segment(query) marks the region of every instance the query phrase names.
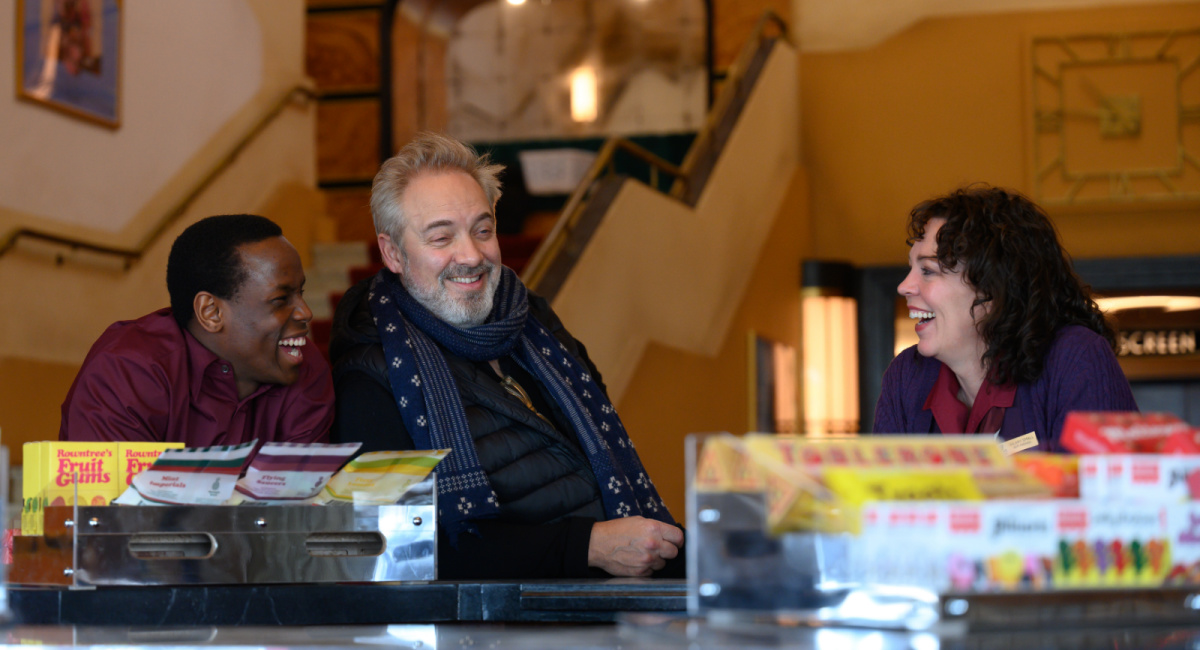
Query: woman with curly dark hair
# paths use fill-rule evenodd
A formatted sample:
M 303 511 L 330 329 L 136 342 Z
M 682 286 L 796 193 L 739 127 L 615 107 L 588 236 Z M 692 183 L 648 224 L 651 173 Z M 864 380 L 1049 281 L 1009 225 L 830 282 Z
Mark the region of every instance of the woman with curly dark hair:
M 1126 378 L 1116 360 L 1114 332 L 1095 303 L 1088 287 L 1079 280 L 1050 220 L 1039 207 L 1021 195 L 998 188 L 974 186 L 916 205 L 908 222 L 909 273 L 898 288 L 916 325 L 919 343 L 901 353 L 887 368 L 875 416 L 876 433 L 997 433 L 1005 441 L 1034 433 L 1039 450 L 1062 450 L 1057 442 L 1068 411 L 1138 410 Z

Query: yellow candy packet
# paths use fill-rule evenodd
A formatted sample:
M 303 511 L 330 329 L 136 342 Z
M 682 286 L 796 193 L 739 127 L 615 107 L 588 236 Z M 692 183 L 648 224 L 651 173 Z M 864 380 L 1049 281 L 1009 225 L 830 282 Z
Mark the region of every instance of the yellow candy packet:
M 320 505 L 335 503 L 352 503 L 358 505 L 387 505 L 396 503 L 410 487 L 423 481 L 451 449 L 438 450 L 390 451 L 369 452 L 354 458 L 332 477 L 322 490 L 311 502 Z
M 766 519 L 768 531 L 773 534 L 801 531 L 845 532 L 855 524 L 846 516 L 851 513 L 843 508 L 835 496 L 818 481 L 805 473 L 804 468 L 791 465 L 770 445 L 755 445 L 753 436 L 739 438 L 726 434 L 706 438 L 699 453 L 694 489 L 703 492 L 763 492 L 766 498 Z
M 985 497 L 976 484 L 970 472 L 965 470 L 917 471 L 829 468 L 824 471 L 824 483 L 841 501 L 854 506 L 860 506 L 867 502 L 880 501 L 942 500 L 961 501 L 982 501 Z
M 704 441 L 700 451 L 694 483 L 695 489 L 700 492 L 757 492 L 765 490 L 765 473 L 754 463 L 750 462 L 740 439 L 727 434 L 711 436 Z

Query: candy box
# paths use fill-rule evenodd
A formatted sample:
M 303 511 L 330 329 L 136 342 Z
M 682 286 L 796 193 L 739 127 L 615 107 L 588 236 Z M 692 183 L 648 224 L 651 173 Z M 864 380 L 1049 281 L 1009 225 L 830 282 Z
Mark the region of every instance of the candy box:
M 1109 499 L 1163 503 L 1174 503 L 1186 501 L 1192 496 L 1191 485 L 1200 484 L 1200 455 L 1137 454 L 1080 455 L 1080 497 L 1087 501 L 1097 501 Z
M 168 449 L 177 449 L 185 447 L 183 442 L 117 442 L 117 458 L 118 480 L 119 489 L 123 491 L 130 486 L 134 477 L 139 473 L 151 467 L 162 452 Z
M 1200 453 L 1200 445 L 1191 426 L 1177 417 L 1167 413 L 1105 412 L 1072 412 L 1066 416 L 1060 440 L 1064 448 L 1077 454 L 1143 453 Z
M 106 505 L 119 494 L 116 443 L 92 442 L 69 442 L 53 441 L 38 443 L 42 446 L 40 462 L 44 473 L 41 478 L 47 506 L 76 504 L 76 494 L 80 505 Z

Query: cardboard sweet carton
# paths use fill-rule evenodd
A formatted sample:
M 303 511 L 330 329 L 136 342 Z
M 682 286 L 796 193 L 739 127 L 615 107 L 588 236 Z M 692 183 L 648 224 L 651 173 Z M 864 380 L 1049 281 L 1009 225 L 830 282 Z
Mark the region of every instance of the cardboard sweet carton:
M 21 535 L 41 535 L 42 511 L 44 507 L 44 500 L 42 492 L 45 482 L 42 478 L 43 469 L 41 461 L 41 451 L 42 447 L 40 442 L 31 442 L 23 444 L 22 496 Z
M 1077 454 L 1150 453 L 1200 453 L 1200 440 L 1191 426 L 1174 415 L 1166 413 L 1110 412 L 1071 412 L 1065 419 L 1060 442 L 1065 449 Z
M 862 532 L 855 557 L 857 578 L 876 583 L 926 586 L 940 591 L 991 592 L 1105 588 L 1143 588 L 1171 583 L 1200 584 L 1200 508 L 1185 504 L 1149 506 L 1143 503 L 1091 503 L 1073 500 L 1043 501 L 935 502 L 878 502 L 862 508 Z
M 24 444 L 23 482 L 22 535 L 44 535 L 43 519 L 45 507 L 75 504 L 76 494 L 81 505 L 107 505 L 119 492 L 118 484 L 117 443 L 45 441 Z
M 157 442 L 118 442 L 117 449 L 118 486 L 121 493 L 131 485 L 133 478 L 139 473 L 151 467 L 162 452 L 168 449 L 177 449 L 185 447 L 182 442 L 165 443 Z
M 76 494 L 80 505 L 106 505 L 119 494 L 117 456 L 117 444 L 100 442 L 69 442 L 56 441 L 42 443 L 41 459 L 44 475 L 44 491 L 47 506 L 76 504 Z
M 1090 501 L 1098 501 L 1108 499 L 1173 503 L 1188 501 L 1193 495 L 1192 487 L 1200 481 L 1200 455 L 1152 454 L 1081 455 L 1079 478 L 1080 498 Z

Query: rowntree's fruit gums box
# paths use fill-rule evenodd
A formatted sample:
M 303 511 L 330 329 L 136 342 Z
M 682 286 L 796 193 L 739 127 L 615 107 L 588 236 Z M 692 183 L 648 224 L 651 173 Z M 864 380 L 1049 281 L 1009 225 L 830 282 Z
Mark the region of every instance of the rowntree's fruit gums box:
M 149 468 L 136 475 L 117 501 L 120 505 L 141 505 L 151 503 L 174 505 L 224 505 L 232 494 L 237 480 L 257 445 L 257 439 L 238 445 L 221 445 L 197 448 L 171 449 L 164 450 Z
M 42 535 L 44 507 L 51 505 L 72 505 L 76 491 L 71 478 L 79 476 L 78 492 L 82 505 L 106 505 L 124 490 L 134 475 L 150 466 L 164 449 L 183 447 L 183 443 L 135 443 L 42 441 L 24 444 L 22 535 Z
M 168 449 L 176 449 L 185 447 L 182 442 L 167 443 L 155 442 L 118 442 L 117 447 L 118 475 L 119 492 L 123 492 L 130 486 L 134 476 L 152 466 L 154 462 L 162 452 Z
M 42 511 L 44 506 L 42 490 L 45 482 L 42 478 L 41 449 L 41 442 L 29 442 L 23 444 L 23 460 L 22 506 L 21 535 L 42 535 Z
M 1200 453 L 1200 441 L 1191 426 L 1173 415 L 1165 413 L 1109 412 L 1072 412 L 1067 415 L 1060 440 L 1064 448 L 1077 454 L 1146 453 Z
M 48 505 L 73 505 L 77 487 L 73 482 L 77 478 L 80 503 L 87 505 L 106 505 L 119 493 L 117 481 L 116 443 L 43 441 L 24 444 L 22 535 L 40 535 L 44 533 L 43 522 L 44 510 Z
M 106 505 L 119 495 L 117 457 L 117 444 L 97 442 L 54 442 L 42 442 L 41 465 L 44 469 L 44 489 L 47 506 L 74 505 L 77 492 L 80 505 Z

